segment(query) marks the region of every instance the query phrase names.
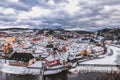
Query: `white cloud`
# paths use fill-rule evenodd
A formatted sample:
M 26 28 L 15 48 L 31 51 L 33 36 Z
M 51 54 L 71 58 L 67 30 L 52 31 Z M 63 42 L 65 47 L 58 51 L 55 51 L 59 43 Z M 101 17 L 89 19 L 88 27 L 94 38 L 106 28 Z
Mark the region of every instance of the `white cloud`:
M 0 7 L 0 13 L 7 15 L 12 14 L 16 14 L 14 9 L 12 8 L 4 8 Z
M 8 25 L 10 26 L 3 25 L 0 25 L 0 29 L 11 28 L 29 28 L 29 26 L 27 25 L 25 25 L 13 26 Z
M 49 0 L 48 3 L 50 5 L 54 5 L 55 4 L 54 0 Z
M 87 28 L 81 27 L 82 28 L 76 27 L 78 28 L 67 28 L 69 29 L 66 28 L 65 30 L 73 31 L 77 31 L 81 30 L 85 31 L 83 30 L 87 30 Z
M 112 20 L 119 20 L 120 18 L 120 14 L 118 15 L 114 15 L 109 18 Z
M 102 10 L 101 10 L 98 12 L 105 14 L 103 13 L 108 13 L 116 11 L 120 11 L 120 5 L 111 5 L 113 6 L 109 5 L 105 5 Z
M 83 18 L 80 18 L 76 21 L 83 22 L 90 21 L 91 18 L 87 17 Z
M 19 2 L 19 0 L 6 0 L 9 2 L 13 2 L 14 3 Z
M 62 24 L 57 23 L 53 23 L 52 26 L 60 26 Z
M 75 12 L 79 11 L 79 9 L 81 9 L 79 5 L 78 6 L 79 0 L 67 0 L 70 2 L 66 4 L 63 8 L 63 9 L 71 15 L 74 15 Z
M 49 14 L 50 14 L 51 11 L 49 9 L 45 9 L 41 7 L 35 6 L 33 7 L 32 7 L 31 11 L 26 12 L 22 12 L 19 14 L 19 18 L 22 19 L 27 19 L 40 17 L 47 16 Z
M 42 24 L 43 23 L 39 20 L 26 19 L 25 20 L 23 19 L 24 20 L 18 19 L 17 19 L 15 23 L 15 24 L 20 23 L 29 23 L 27 22 L 32 23 L 36 25 Z
M 100 15 L 96 15 L 96 16 L 92 18 L 94 19 L 102 19 L 102 16 Z
M 99 21 L 95 21 L 96 25 L 100 25 L 98 26 L 102 25 L 106 25 L 110 24 L 110 20 L 97 20 Z

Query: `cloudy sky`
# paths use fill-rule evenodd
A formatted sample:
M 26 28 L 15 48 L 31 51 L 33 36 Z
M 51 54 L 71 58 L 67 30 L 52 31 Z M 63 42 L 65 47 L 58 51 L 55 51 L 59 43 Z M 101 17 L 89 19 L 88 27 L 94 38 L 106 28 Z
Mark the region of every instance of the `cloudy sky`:
M 120 27 L 120 0 L 0 0 L 0 28 L 9 28 L 13 27 L 34 28 L 56 28 L 73 29 L 73 28 L 79 30 L 88 30 L 93 31 L 104 28 L 109 28 Z

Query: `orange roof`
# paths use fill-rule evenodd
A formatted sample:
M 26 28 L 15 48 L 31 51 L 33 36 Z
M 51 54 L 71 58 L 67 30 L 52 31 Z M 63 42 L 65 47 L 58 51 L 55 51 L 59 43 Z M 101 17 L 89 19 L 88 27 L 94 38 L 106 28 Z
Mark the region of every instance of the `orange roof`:
M 10 43 L 15 41 L 16 39 L 16 37 L 6 37 L 5 39 L 5 43 L 6 42 Z

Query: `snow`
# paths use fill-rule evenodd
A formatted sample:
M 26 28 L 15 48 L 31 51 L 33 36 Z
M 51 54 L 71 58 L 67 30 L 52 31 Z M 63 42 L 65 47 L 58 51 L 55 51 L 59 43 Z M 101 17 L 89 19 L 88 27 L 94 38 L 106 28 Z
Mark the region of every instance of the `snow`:
M 90 49 L 90 46 L 88 46 L 88 44 L 81 43 L 83 44 L 71 43 L 73 44 L 67 47 L 66 48 L 68 53 L 70 53 L 72 55 L 76 55 L 81 53 L 83 49 L 84 51 L 86 48 L 89 53 Z
M 113 50 L 113 54 L 114 55 L 110 56 L 105 55 L 105 58 L 92 60 L 84 62 L 79 63 L 81 64 L 106 64 L 111 65 L 115 65 L 117 64 L 113 61 L 115 61 L 117 56 L 119 53 L 116 51 L 120 50 L 119 48 L 111 46 L 107 47 Z
M 102 67 L 96 66 L 79 66 L 73 69 L 71 69 L 68 71 L 74 73 L 85 72 L 109 72 L 114 71 L 118 72 L 119 71 L 117 67 L 108 67 L 110 66 L 106 67 L 104 67 L 100 66 Z
M 96 65 L 120 65 L 120 64 L 115 63 L 115 62 L 117 55 L 120 55 L 119 50 L 120 52 L 120 48 L 119 48 L 112 46 L 107 46 L 108 48 L 113 50 L 113 55 L 112 56 L 108 56 L 108 54 L 105 55 L 104 58 L 100 59 L 96 59 L 83 62 L 79 63 L 81 65 L 79 66 L 78 66 L 69 70 L 70 72 L 74 73 L 78 73 L 83 71 L 84 73 L 86 71 L 87 72 L 91 71 L 89 72 L 93 71 L 108 72 L 114 71 L 118 72 L 119 71 L 117 67 L 115 66 L 93 66 Z M 85 65 L 87 64 L 89 66 L 82 66 L 82 64 Z

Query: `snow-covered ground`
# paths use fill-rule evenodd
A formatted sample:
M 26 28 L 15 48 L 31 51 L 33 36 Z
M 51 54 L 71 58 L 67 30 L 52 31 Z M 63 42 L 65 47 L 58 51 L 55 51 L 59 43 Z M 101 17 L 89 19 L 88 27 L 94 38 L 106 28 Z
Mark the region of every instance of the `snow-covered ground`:
M 79 63 L 81 64 L 103 64 L 107 65 L 105 64 L 112 65 L 120 65 L 120 64 L 116 64 L 115 62 L 117 55 L 120 55 L 120 48 L 118 48 L 113 46 L 109 46 L 107 47 L 113 50 L 113 55 L 109 56 L 107 54 L 103 57 L 105 58 L 92 60 L 83 62 Z
M 118 71 L 118 68 L 115 66 L 93 66 L 95 65 L 120 65 L 120 64 L 117 64 L 115 61 L 117 60 L 117 56 L 120 55 L 120 48 L 112 46 L 107 46 L 108 48 L 113 50 L 113 55 L 108 56 L 108 54 L 104 55 L 104 58 L 91 60 L 79 63 L 80 65 L 80 66 L 78 66 L 75 68 L 68 70 L 71 72 L 75 73 L 81 71 L 107 71 L 105 72 L 114 71 Z M 90 66 L 81 66 L 83 65 L 85 65 L 86 64 Z

